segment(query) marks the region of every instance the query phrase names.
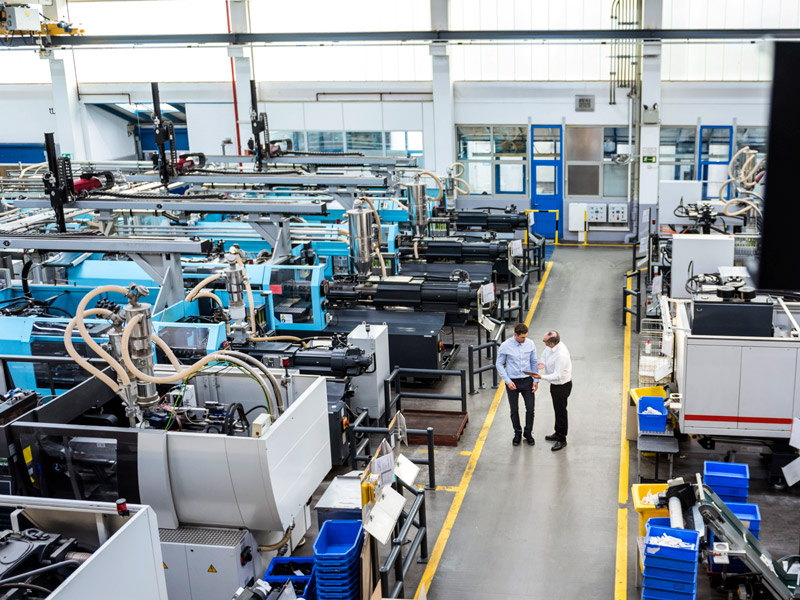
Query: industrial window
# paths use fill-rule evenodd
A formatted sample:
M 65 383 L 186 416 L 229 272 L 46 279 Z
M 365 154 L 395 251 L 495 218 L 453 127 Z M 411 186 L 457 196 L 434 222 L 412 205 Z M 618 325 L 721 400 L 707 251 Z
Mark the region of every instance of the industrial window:
M 458 152 L 458 160 L 465 165 L 465 177 L 470 186 L 472 194 L 501 194 L 522 195 L 527 192 L 527 141 L 526 126 L 490 126 L 460 126 L 456 127 Z M 541 146 L 542 152 L 549 153 L 555 150 L 551 147 Z M 543 140 L 543 144 L 547 145 L 547 140 Z
M 631 157 L 635 154 L 635 138 L 629 139 L 629 131 L 627 127 L 605 127 L 603 135 L 603 171 L 602 175 L 603 187 L 603 197 L 610 198 L 627 198 L 629 186 L 629 173 Z
M 422 131 L 391 131 L 387 132 L 375 131 L 366 132 L 362 131 L 304 131 L 270 130 L 270 140 L 292 139 L 294 150 L 302 151 L 329 152 L 358 152 L 368 156 L 390 156 L 412 158 L 416 158 L 419 166 L 423 164 Z
M 661 180 L 694 180 L 696 176 L 696 127 L 662 127 L 660 131 L 659 170 Z
M 768 135 L 768 127 L 757 127 L 737 126 L 735 136 L 735 152 L 746 146 L 753 150 L 758 150 L 757 161 L 766 156 L 767 151 Z

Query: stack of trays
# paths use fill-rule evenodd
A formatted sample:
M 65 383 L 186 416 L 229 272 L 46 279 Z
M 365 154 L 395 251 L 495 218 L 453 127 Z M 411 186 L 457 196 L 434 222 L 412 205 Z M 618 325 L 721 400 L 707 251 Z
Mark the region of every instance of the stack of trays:
M 364 535 L 361 521 L 337 520 L 325 521 L 314 544 L 315 574 L 316 592 L 318 600 L 356 600 L 360 599 L 361 563 L 361 550 L 363 545 Z
M 747 503 L 749 491 L 749 469 L 748 464 L 705 461 L 704 466 L 703 480 L 726 504 L 730 502 L 737 503 Z
M 651 519 L 647 524 L 647 533 L 645 538 L 643 587 L 642 596 L 643 600 L 692 600 L 696 597 L 697 581 L 697 567 L 699 547 L 699 532 L 695 530 L 674 529 L 653 524 Z M 689 544 L 687 548 L 677 548 L 655 544 L 653 539 L 663 535 L 668 535 Z

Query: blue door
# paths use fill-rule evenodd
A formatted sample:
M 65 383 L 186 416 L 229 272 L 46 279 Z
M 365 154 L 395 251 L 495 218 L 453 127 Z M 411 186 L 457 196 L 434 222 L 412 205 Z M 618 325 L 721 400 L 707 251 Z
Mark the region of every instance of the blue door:
M 698 180 L 702 181 L 702 195 L 703 199 L 717 198 L 721 186 L 728 178 L 727 168 L 733 153 L 733 126 L 700 126 L 700 142 L 698 146 Z M 730 184 L 725 192 L 725 198 L 730 199 Z
M 557 227 L 559 238 L 563 233 L 563 184 L 562 127 L 558 125 L 532 125 L 530 130 L 531 184 L 531 208 L 535 210 L 533 231 L 550 239 L 555 239 Z

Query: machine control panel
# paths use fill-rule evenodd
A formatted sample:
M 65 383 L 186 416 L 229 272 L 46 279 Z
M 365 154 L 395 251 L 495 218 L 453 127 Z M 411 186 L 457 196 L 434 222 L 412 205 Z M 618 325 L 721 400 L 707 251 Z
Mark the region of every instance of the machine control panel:
M 628 205 L 624 203 L 614 203 L 608 205 L 608 222 L 613 223 L 627 223 L 628 219 Z
M 600 203 L 591 203 L 587 205 L 587 221 L 590 223 L 602 223 L 607 221 L 607 205 Z

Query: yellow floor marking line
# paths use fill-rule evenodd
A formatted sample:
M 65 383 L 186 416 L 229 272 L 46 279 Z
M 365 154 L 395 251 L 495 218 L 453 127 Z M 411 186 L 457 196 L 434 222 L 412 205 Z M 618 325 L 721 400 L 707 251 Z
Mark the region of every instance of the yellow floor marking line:
M 615 587 L 614 600 L 627 600 L 627 587 L 628 511 L 626 505 L 628 501 L 629 473 L 629 443 L 627 439 L 627 413 L 630 382 L 631 323 L 634 317 L 633 315 L 628 315 L 624 335 L 624 348 L 622 378 L 621 427 L 620 437 L 621 441 L 619 465 L 619 482 L 617 536 L 616 548 Z M 626 307 L 630 307 L 631 297 L 627 296 Z M 631 281 L 628 277 L 627 282 L 627 288 L 630 289 Z
M 472 452 L 470 451 L 461 451 L 461 455 L 466 456 L 471 456 L 472 454 Z
M 505 390 L 504 384 L 501 380 L 467 465 L 444 523 L 415 594 L 415 599 L 419 597 L 423 584 L 427 595 L 430 591 L 432 582 L 461 507 L 473 474 Z M 525 321 L 528 326 L 532 319 L 552 267 L 553 262 L 548 262 L 547 267 L 540 282 Z

